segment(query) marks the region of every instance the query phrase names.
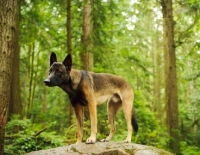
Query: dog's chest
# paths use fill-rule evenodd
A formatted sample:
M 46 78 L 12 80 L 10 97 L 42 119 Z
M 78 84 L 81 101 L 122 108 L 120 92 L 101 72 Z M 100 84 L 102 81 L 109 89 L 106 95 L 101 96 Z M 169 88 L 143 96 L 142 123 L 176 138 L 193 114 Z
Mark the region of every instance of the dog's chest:
M 80 104 L 84 106 L 87 106 L 88 104 L 88 102 L 85 95 L 83 91 L 79 90 L 73 90 L 72 92 L 68 93 L 70 101 L 73 107 L 74 106 L 77 104 Z

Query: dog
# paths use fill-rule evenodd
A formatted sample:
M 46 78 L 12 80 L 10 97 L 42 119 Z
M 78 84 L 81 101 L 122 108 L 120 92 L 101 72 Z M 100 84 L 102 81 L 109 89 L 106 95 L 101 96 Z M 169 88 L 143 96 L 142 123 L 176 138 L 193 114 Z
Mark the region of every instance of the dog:
M 72 58 L 70 54 L 66 56 L 63 62 L 57 62 L 56 54 L 52 51 L 50 58 L 50 66 L 49 75 L 44 81 L 45 85 L 50 87 L 57 86 L 63 89 L 68 95 L 71 103 L 74 109 L 76 117 L 78 129 L 77 134 L 77 144 L 82 142 L 83 134 L 84 107 L 84 106 L 88 106 L 89 110 L 91 125 L 91 133 L 90 137 L 86 140 L 86 144 L 96 143 L 97 125 L 97 105 L 98 105 L 107 101 L 107 105 L 108 119 L 111 126 L 109 136 L 101 141 L 106 142 L 110 141 L 114 134 L 116 130 L 115 121 L 115 117 L 118 110 L 122 107 L 124 112 L 127 125 L 128 134 L 124 142 L 129 143 L 131 142 L 133 128 L 137 132 L 138 128 L 138 124 L 136 118 L 133 105 L 134 96 L 133 91 L 130 85 L 121 77 L 115 75 L 103 73 L 97 73 L 81 70 L 77 70 L 72 68 Z

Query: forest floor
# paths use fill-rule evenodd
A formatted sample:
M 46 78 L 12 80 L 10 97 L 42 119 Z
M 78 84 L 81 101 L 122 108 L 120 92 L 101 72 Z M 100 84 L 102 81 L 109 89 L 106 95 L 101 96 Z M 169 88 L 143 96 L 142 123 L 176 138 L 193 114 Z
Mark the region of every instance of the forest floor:
M 62 147 L 52 148 L 52 149 L 36 151 L 25 154 L 26 155 L 81 155 L 79 154 L 84 155 L 173 155 L 172 153 L 165 151 L 161 149 L 158 149 L 154 147 L 142 145 L 131 143 L 110 142 L 109 142 L 98 142 L 94 144 L 87 144 L 83 143 L 79 144 L 78 145 L 74 144 L 68 146 Z

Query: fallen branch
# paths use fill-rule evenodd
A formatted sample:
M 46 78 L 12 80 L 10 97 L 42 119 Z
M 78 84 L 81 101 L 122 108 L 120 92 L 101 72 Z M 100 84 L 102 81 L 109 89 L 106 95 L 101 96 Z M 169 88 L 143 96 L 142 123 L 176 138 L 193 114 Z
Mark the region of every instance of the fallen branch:
M 47 127 L 44 128 L 33 135 L 31 136 L 36 137 L 37 136 L 46 130 L 47 130 Z

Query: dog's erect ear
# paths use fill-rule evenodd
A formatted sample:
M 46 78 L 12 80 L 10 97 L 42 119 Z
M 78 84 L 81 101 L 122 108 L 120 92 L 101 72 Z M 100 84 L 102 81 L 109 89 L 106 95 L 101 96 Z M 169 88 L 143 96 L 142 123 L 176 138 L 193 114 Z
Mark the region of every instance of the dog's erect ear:
M 70 71 L 72 66 L 72 58 L 70 54 L 68 54 L 64 60 L 63 63 L 67 70 L 68 71 Z
M 53 52 L 52 51 L 50 58 L 50 66 L 55 62 L 57 62 L 57 58 L 55 53 Z

